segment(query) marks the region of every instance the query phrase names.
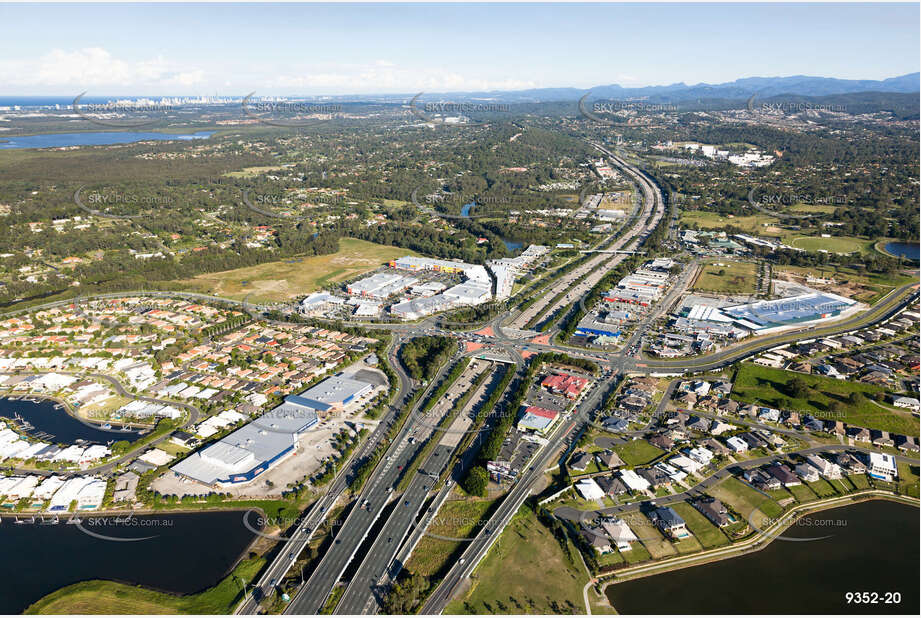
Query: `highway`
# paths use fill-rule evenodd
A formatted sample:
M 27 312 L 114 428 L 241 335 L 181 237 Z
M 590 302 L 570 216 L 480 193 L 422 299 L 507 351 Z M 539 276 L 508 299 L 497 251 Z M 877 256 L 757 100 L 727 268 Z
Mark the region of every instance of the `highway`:
M 471 573 L 530 494 L 534 485 L 543 478 L 545 469 L 561 448 L 570 446 L 580 431 L 585 419 L 600 406 L 602 396 L 618 377 L 614 373 L 606 380 L 598 382 L 573 411 L 560 421 L 544 446 L 535 454 L 528 467 L 511 488 L 496 511 L 476 537 L 471 541 L 462 556 L 445 577 L 420 610 L 420 614 L 440 614 L 460 585 Z
M 380 604 L 381 587 L 378 583 L 388 575 L 388 570 L 404 540 L 410 533 L 428 494 L 439 477 L 445 470 L 462 435 L 446 433 L 441 430 L 434 430 L 429 439 L 440 441 L 418 469 L 404 494 L 398 499 L 390 516 L 378 536 L 378 542 L 374 544 L 362 561 L 336 608 L 336 614 L 362 614 L 375 613 Z M 488 377 L 461 409 L 455 419 L 467 414 L 485 399 L 484 395 L 490 382 Z M 457 384 L 458 395 L 462 395 L 469 387 L 465 389 L 463 384 Z M 492 374 L 496 367 L 490 367 Z
M 333 543 L 305 584 L 298 592 L 286 609 L 286 614 L 317 614 L 323 607 L 329 595 L 388 503 L 403 471 L 410 463 L 422 445 L 421 441 L 411 445 L 408 438 L 420 428 L 407 421 L 392 442 L 384 457 L 367 480 L 351 511 L 338 532 Z M 442 379 L 457 359 L 457 356 L 441 368 L 413 409 L 409 413 L 410 420 Z
M 398 338 L 394 337 L 387 351 L 391 366 L 396 370 L 400 383 L 399 391 L 396 397 L 397 406 L 389 408 L 382 421 L 368 439 L 356 452 L 329 485 L 324 494 L 319 497 L 284 541 L 276 557 L 265 569 L 255 585 L 251 594 L 246 596 L 236 610 L 236 614 L 255 614 L 258 610 L 259 602 L 270 594 L 274 588 L 291 568 L 310 541 L 313 534 L 348 487 L 348 481 L 361 465 L 366 456 L 371 453 L 393 423 L 398 410 L 408 399 L 412 386 L 412 381 L 402 368 L 396 357 L 396 351 L 399 346 Z
M 420 614 L 436 614 L 441 613 L 456 591 L 486 554 L 489 549 L 530 494 L 534 485 L 543 478 L 545 469 L 553 457 L 564 447 L 568 449 L 581 431 L 585 423 L 591 420 L 595 411 L 600 407 L 602 396 L 619 380 L 620 374 L 616 370 L 605 380 L 599 381 L 585 396 L 572 413 L 561 419 L 558 426 L 549 437 L 547 443 L 534 455 L 527 470 L 522 473 L 486 525 L 469 544 L 463 555 L 448 573 L 420 610 Z M 644 193 L 644 202 L 650 205 L 648 211 L 656 213 L 649 225 L 642 221 L 647 231 L 651 230 L 664 213 L 664 202 L 657 187 L 640 172 L 602 147 L 594 145 L 612 159 L 637 181 Z M 617 355 L 612 359 L 615 366 L 622 370 L 623 355 Z M 641 239 L 637 237 L 630 245 L 634 249 Z M 632 233 L 639 233 L 635 227 Z

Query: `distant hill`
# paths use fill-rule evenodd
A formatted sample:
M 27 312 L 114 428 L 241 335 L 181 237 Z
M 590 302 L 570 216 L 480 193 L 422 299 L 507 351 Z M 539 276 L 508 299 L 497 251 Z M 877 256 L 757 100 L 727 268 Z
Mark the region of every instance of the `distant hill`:
M 747 100 L 753 96 L 762 99 L 783 95 L 814 97 L 860 93 L 918 93 L 921 89 L 921 74 L 916 73 L 880 80 L 849 80 L 806 76 L 745 78 L 720 84 L 702 84 L 689 85 L 682 83 L 668 85 L 633 88 L 616 85 L 600 85 L 589 89 L 567 88 L 549 88 L 512 91 L 449 93 L 425 93 L 425 100 L 433 100 L 440 96 L 455 99 L 472 99 L 519 103 L 576 100 L 591 92 L 590 99 L 642 100 L 651 102 L 676 104 L 707 100 Z

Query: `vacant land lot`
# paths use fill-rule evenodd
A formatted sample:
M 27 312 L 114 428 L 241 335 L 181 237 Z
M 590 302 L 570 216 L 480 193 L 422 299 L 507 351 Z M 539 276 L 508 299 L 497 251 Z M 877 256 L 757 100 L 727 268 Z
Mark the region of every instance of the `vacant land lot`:
M 697 227 L 704 230 L 723 230 L 728 224 L 737 227 L 752 235 L 787 238 L 795 233 L 779 227 L 779 219 L 766 214 L 750 215 L 743 216 L 725 215 L 707 211 L 682 211 L 680 218 L 681 223 Z
M 715 262 L 704 264 L 693 286 L 694 290 L 731 294 L 752 294 L 756 292 L 757 286 L 757 265 L 749 262 Z
M 732 393 L 732 398 L 744 403 L 754 403 L 759 402 L 781 408 L 807 412 L 819 418 L 840 421 L 858 426 L 908 435 L 918 435 L 920 423 L 908 412 L 886 407 L 871 399 L 885 390 L 878 386 L 829 378 L 823 376 L 807 375 L 746 363 L 742 363 L 736 371 Z M 805 396 L 795 397 L 788 387 L 793 378 L 800 378 L 810 389 Z M 852 393 L 859 393 L 853 400 Z
M 445 614 L 506 613 L 548 614 L 553 613 L 581 613 L 585 612 L 582 590 L 588 578 L 576 554 L 578 550 L 567 540 L 570 556 L 565 553 L 556 537 L 538 521 L 534 513 L 525 507 L 515 517 L 474 572 L 473 587 L 465 599 L 452 601 L 445 609 Z
M 623 444 L 615 446 L 613 449 L 628 466 L 634 466 L 643 465 L 654 460 L 665 452 L 643 440 L 634 440 Z
M 638 512 L 635 512 L 634 516 L 629 518 L 629 526 L 640 540 L 654 560 L 677 555 L 677 550 L 670 540 L 666 539 L 656 526 L 649 520 Z
M 861 273 L 852 268 L 831 266 L 800 267 L 790 266 L 773 268 L 772 274 L 774 278 L 801 283 L 813 288 L 831 292 L 860 301 L 872 304 L 896 287 L 910 283 L 916 279 L 909 275 L 895 273 L 890 275 L 875 273 Z M 815 279 L 826 279 L 828 283 L 820 283 Z M 807 281 L 807 277 L 817 278 Z
M 339 251 L 333 254 L 292 259 L 261 264 L 256 266 L 200 275 L 192 279 L 178 282 L 193 291 L 238 299 L 242 299 L 251 294 L 250 300 L 254 302 L 274 302 L 286 300 L 315 291 L 327 284 L 346 280 L 372 270 L 397 257 L 416 254 L 411 251 L 391 246 L 380 245 L 350 238 L 342 238 L 339 242 Z
M 792 206 L 787 210 L 800 213 L 820 213 L 829 214 L 834 213 L 838 206 L 831 204 L 809 204 L 799 203 Z

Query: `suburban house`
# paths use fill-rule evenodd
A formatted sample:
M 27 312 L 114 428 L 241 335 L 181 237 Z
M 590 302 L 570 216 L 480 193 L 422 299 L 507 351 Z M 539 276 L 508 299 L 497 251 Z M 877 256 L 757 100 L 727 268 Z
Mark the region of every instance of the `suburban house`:
M 728 510 L 722 502 L 715 498 L 703 498 L 691 502 L 693 506 L 715 525 L 719 527 L 724 527 L 730 524 L 730 520 Z
M 870 453 L 869 458 L 869 464 L 867 472 L 872 478 L 885 481 L 895 481 L 898 477 L 898 471 L 894 456 L 883 453 Z
M 592 455 L 583 451 L 579 451 L 570 459 L 570 469 L 577 471 L 585 471 L 590 463 L 593 461 Z
M 813 482 L 818 481 L 820 477 L 819 472 L 816 468 L 806 463 L 796 464 L 794 468 L 795 473 L 804 481 L 809 482 Z
M 765 468 L 767 473 L 777 479 L 780 483 L 786 487 L 796 486 L 802 484 L 795 474 L 785 464 L 775 463 Z
M 622 467 L 625 463 L 623 461 L 618 455 L 617 453 L 611 450 L 605 450 L 595 453 L 595 456 L 600 464 L 610 469 L 614 469 Z
M 671 507 L 661 507 L 651 512 L 651 518 L 654 524 L 663 532 L 673 539 L 682 539 L 691 536 L 686 527 L 686 523 Z
M 817 455 L 811 454 L 806 457 L 807 462 L 817 470 L 824 477 L 828 479 L 840 479 L 842 476 L 841 468 L 836 464 L 829 461 Z
M 638 538 L 624 521 L 619 518 L 607 518 L 601 521 L 601 525 L 607 535 L 615 544 L 619 551 L 629 551 L 631 548 L 631 543 L 636 542 Z

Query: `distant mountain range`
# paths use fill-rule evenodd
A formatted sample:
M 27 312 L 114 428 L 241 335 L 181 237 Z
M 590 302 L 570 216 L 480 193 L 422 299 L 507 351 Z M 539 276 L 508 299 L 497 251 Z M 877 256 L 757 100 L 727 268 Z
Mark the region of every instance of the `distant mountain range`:
M 590 99 L 640 100 L 658 103 L 686 103 L 701 100 L 747 100 L 753 96 L 763 99 L 785 95 L 794 95 L 810 97 L 872 92 L 881 93 L 918 93 L 921 89 L 921 74 L 916 73 L 880 80 L 851 80 L 805 76 L 777 77 L 752 77 L 719 84 L 707 84 L 703 83 L 691 85 L 680 83 L 662 86 L 652 86 L 631 88 L 618 85 L 601 85 L 587 89 L 569 88 L 548 88 L 513 91 L 450 93 L 425 93 L 425 99 L 432 99 L 439 96 L 468 99 L 485 99 L 512 103 L 547 102 L 578 99 L 591 92 Z

